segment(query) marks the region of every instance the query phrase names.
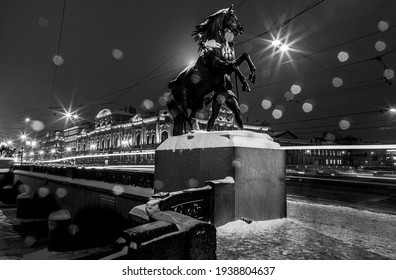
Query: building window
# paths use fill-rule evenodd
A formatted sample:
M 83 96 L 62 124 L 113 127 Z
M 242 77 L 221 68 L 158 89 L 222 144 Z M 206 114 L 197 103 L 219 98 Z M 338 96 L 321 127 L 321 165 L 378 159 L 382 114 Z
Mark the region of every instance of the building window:
M 140 145 L 140 135 L 139 132 L 136 136 L 136 145 Z
M 168 132 L 167 131 L 163 131 L 161 134 L 161 142 L 163 142 L 168 139 L 169 135 L 168 137 Z

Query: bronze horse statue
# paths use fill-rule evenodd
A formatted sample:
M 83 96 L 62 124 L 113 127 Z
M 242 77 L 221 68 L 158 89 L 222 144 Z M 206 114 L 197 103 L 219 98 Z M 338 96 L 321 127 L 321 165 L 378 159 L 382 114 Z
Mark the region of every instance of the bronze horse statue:
M 192 33 L 194 39 L 199 45 L 199 50 L 200 55 L 195 63 L 190 65 L 186 68 L 173 80 L 169 82 L 168 86 L 171 90 L 170 98 L 167 104 L 168 108 L 174 119 L 173 135 L 181 135 L 187 132 L 187 122 L 191 128 L 198 125 L 194 116 L 203 108 L 206 96 L 213 92 L 213 96 L 209 99 L 212 103 L 212 115 L 208 122 L 207 129 L 209 131 L 213 128 L 214 120 L 216 119 L 222 104 L 224 104 L 234 113 L 236 123 L 239 129 L 243 129 L 243 124 L 240 115 L 240 110 L 238 105 L 237 98 L 231 90 L 232 83 L 229 75 L 234 72 L 242 84 L 242 90 L 249 92 L 250 88 L 246 78 L 239 69 L 239 65 L 244 61 L 246 61 L 250 70 L 249 79 L 253 84 L 255 81 L 255 73 L 256 69 L 248 54 L 243 53 L 239 58 L 235 59 L 235 55 L 233 38 L 243 33 L 245 28 L 240 24 L 231 4 L 230 8 L 220 10 L 213 14 L 207 17 L 205 21 L 195 27 L 195 29 Z M 188 115 L 188 109 L 192 110 Z

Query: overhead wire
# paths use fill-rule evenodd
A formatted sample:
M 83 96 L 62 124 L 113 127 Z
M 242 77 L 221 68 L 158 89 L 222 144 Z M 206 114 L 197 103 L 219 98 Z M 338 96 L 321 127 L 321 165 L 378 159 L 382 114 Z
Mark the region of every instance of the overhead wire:
M 64 22 L 66 6 L 66 0 L 63 0 L 63 7 L 62 12 L 60 29 L 59 34 L 57 49 L 56 55 L 59 56 L 61 47 L 62 37 Z M 53 77 L 52 88 L 51 92 L 50 101 L 49 107 L 51 107 L 55 91 L 56 82 L 58 70 L 58 65 L 55 64 L 54 76 Z

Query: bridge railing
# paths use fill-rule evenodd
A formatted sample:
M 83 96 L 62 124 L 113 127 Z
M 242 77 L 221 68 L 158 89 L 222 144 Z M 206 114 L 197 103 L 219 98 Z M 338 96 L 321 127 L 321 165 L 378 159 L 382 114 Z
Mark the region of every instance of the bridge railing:
M 59 166 L 37 165 L 15 165 L 13 170 L 18 170 L 60 176 L 67 177 L 75 179 L 81 179 L 97 181 L 118 184 L 136 186 L 149 188 L 153 188 L 154 184 L 154 173 L 150 172 L 132 171 L 127 171 L 103 169 L 90 168 L 66 166 Z

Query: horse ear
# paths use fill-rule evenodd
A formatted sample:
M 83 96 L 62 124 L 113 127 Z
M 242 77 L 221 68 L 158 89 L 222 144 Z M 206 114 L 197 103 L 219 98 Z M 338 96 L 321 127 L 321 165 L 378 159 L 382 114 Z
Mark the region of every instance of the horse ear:
M 228 12 L 233 12 L 233 6 L 234 6 L 232 3 L 228 10 Z

